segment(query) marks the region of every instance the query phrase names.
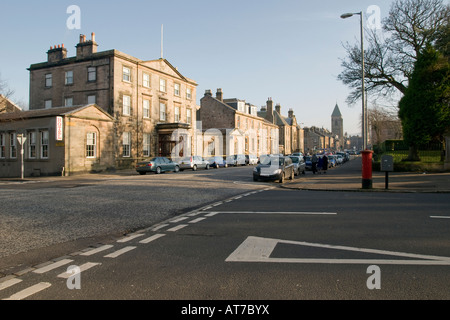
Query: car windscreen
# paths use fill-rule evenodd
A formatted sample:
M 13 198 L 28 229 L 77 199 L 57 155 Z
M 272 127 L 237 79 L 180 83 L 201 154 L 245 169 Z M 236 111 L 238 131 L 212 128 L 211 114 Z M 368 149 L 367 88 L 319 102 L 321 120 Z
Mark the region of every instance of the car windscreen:
M 279 165 L 283 165 L 284 163 L 284 158 L 280 157 L 269 157 L 265 156 L 267 157 L 263 157 L 260 159 L 260 163 L 263 165 L 274 165 L 278 166 Z
M 297 157 L 289 157 L 291 158 L 293 163 L 299 163 L 299 158 Z

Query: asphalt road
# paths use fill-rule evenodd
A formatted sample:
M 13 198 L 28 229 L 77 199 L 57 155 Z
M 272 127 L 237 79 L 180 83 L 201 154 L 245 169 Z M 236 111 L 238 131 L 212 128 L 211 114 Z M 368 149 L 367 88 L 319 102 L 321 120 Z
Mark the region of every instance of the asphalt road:
M 68 251 L 19 277 L 11 277 L 10 284 L 17 278 L 22 281 L 0 291 L 0 298 L 70 300 L 197 300 L 329 300 L 448 300 L 450 296 L 450 250 L 449 219 L 438 218 L 447 214 L 450 203 L 446 194 L 373 193 L 304 191 L 280 189 L 276 183 L 253 184 L 248 176 L 252 168 L 235 168 L 177 176 L 120 177 L 82 187 L 65 189 L 55 188 L 52 192 L 83 192 L 97 199 L 90 204 L 80 202 L 77 209 L 92 219 L 94 209 L 99 210 L 95 219 L 105 216 L 102 223 L 107 225 L 106 230 L 117 230 L 115 224 L 122 226 L 139 214 L 147 217 L 146 224 L 138 219 L 131 233 L 122 238 L 111 238 L 79 252 Z M 161 195 L 133 207 L 132 203 L 142 199 L 142 192 L 137 195 L 137 189 L 156 190 L 156 185 L 164 184 L 169 191 L 180 187 L 186 195 L 173 202 L 182 203 L 184 209 L 172 204 L 167 204 L 170 211 L 152 222 L 150 218 L 163 210 Z M 69 283 L 68 266 L 79 266 L 82 272 Z M 99 202 L 100 195 L 93 191 L 117 190 L 108 194 L 100 193 L 106 200 Z M 84 223 L 80 230 L 101 226 L 96 223 Z M 152 204 L 147 215 L 136 209 L 146 207 L 145 202 Z M 190 202 L 195 191 L 204 196 L 196 201 Z M 80 289 L 69 289 L 70 284 L 80 284 Z M 29 192 L 44 192 L 40 187 Z M 170 182 L 178 187 L 170 187 Z

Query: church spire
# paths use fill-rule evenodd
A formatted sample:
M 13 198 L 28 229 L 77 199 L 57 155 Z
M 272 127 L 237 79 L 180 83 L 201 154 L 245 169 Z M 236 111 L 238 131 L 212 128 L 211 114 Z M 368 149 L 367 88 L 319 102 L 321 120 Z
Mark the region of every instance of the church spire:
M 337 102 L 334 109 L 334 110 L 332 114 L 332 117 L 342 117 L 342 115 L 339 108 Z

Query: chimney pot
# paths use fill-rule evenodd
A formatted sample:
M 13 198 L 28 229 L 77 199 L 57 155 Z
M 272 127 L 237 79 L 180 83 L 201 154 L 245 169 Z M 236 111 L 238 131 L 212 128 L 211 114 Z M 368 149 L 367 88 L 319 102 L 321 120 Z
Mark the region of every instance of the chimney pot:
M 93 31 L 91 34 L 91 39 L 94 43 L 95 41 L 95 34 Z
M 221 88 L 217 89 L 216 95 L 216 99 L 220 101 L 223 101 L 223 93 Z

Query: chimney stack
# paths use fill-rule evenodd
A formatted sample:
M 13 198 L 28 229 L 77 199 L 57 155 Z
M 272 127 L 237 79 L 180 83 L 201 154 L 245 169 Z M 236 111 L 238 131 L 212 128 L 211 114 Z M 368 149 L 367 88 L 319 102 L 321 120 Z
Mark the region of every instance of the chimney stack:
M 218 89 L 217 90 L 216 95 L 216 99 L 223 102 L 223 93 L 221 88 L 220 88 Z
M 55 63 L 63 60 L 67 58 L 67 50 L 64 46 L 64 44 L 60 45 L 56 45 L 53 47 L 51 46 L 49 51 L 47 52 L 48 58 L 48 62 L 51 63 Z
M 273 103 L 272 98 L 268 98 L 268 100 L 266 104 L 267 106 L 266 116 L 265 119 L 267 119 L 269 122 L 274 123 L 273 108 Z
M 281 105 L 279 104 L 277 104 L 275 108 L 277 112 L 281 115 Z
M 295 117 L 294 116 L 294 114 L 293 109 L 289 109 L 288 113 L 288 117 L 291 118 Z
M 95 41 L 95 34 L 93 31 L 91 34 L 91 39 L 90 41 L 86 41 L 86 36 L 84 35 L 80 35 L 80 42 L 76 45 L 77 50 L 77 54 L 75 58 L 80 59 L 88 57 L 97 52 L 97 49 L 98 45 Z
M 209 89 L 205 91 L 205 96 L 212 96 L 212 93 L 210 89 Z

